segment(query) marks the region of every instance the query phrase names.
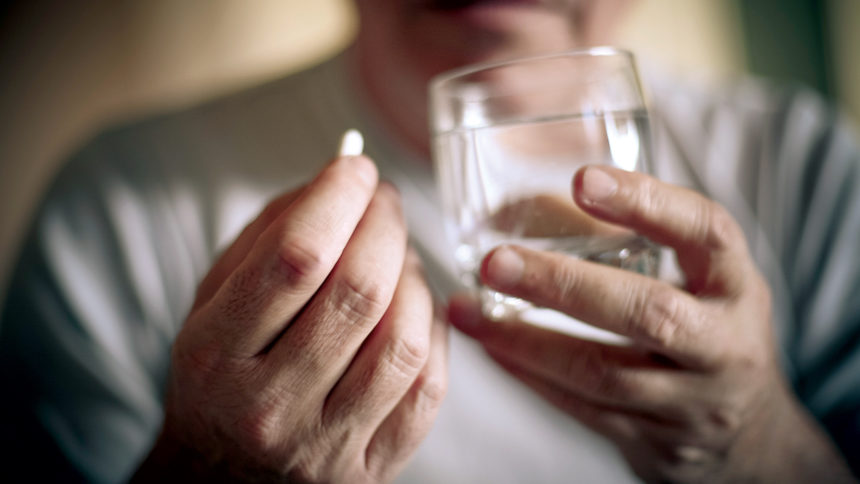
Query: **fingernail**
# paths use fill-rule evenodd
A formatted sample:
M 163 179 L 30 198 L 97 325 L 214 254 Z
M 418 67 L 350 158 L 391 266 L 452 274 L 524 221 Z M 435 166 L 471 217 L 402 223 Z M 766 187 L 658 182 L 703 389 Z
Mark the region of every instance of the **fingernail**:
M 587 168 L 583 174 L 582 185 L 582 196 L 586 199 L 595 202 L 600 202 L 610 197 L 616 193 L 618 188 L 617 181 L 605 171 L 598 168 Z
M 462 331 L 467 333 L 475 331 L 480 325 L 482 321 L 482 315 L 480 305 L 477 299 L 468 295 L 459 294 L 452 297 L 448 307 L 448 319 L 453 325 Z
M 521 256 L 513 249 L 506 246 L 502 246 L 491 253 L 489 257 L 485 262 L 485 282 L 494 288 L 502 290 L 515 287 L 519 282 L 522 276 L 524 269 L 524 262 Z

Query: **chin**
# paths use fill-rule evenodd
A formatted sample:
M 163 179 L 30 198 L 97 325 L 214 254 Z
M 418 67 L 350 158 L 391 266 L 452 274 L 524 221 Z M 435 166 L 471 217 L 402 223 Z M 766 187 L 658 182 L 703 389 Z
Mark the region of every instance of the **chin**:
M 532 54 L 564 50 L 575 46 L 576 42 L 571 29 L 571 22 L 566 9 L 532 0 L 441 0 L 415 3 L 403 34 L 404 44 L 409 50 L 412 58 L 425 64 L 425 69 L 431 75 L 467 64 L 498 60 Z

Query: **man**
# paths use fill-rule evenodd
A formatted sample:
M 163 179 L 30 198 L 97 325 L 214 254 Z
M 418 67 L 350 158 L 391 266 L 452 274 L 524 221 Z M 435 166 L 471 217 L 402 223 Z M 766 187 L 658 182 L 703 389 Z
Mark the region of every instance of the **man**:
M 405 482 L 626 482 L 640 478 L 657 481 L 852 481 L 846 463 L 821 423 L 850 460 L 858 458 L 858 262 L 852 251 L 860 235 L 860 170 L 856 148 L 817 102 L 805 95 L 769 94 L 749 85 L 718 98 L 654 88 L 660 181 L 617 170 L 586 168 L 572 180 L 575 202 L 594 217 L 631 228 L 675 250 L 686 281 L 682 288 L 596 265 L 514 247 L 495 249 L 484 261 L 481 278 L 489 285 L 631 337 L 632 348 L 607 347 L 511 322 L 485 323 L 469 296 L 453 296 L 448 311 L 451 322 L 480 346 L 455 333 L 451 340 L 450 382 L 446 376 L 446 335 L 430 292 L 449 293 L 456 287 L 439 234 L 441 223 L 427 160 L 425 84 L 433 74 L 467 63 L 602 42 L 624 2 L 358 1 L 362 27 L 354 46 L 342 57 L 287 79 L 190 110 L 101 135 L 68 164 L 45 201 L 15 277 L 0 336 L 5 367 L 20 387 L 24 428 L 46 433 L 59 463 L 67 462 L 88 481 L 177 478 L 367 482 L 400 478 Z M 367 134 L 371 157 L 341 157 L 323 166 L 343 129 L 355 126 Z M 447 386 L 448 400 L 431 428 Z M 378 180 L 380 172 L 400 190 Z

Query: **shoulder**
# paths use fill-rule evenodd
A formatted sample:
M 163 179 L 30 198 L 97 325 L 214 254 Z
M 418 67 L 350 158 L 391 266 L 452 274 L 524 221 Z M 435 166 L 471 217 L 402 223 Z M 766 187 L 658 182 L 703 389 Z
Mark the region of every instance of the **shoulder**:
M 63 167 L 63 175 L 85 171 L 88 175 L 127 176 L 142 181 L 159 176 L 199 175 L 201 171 L 208 172 L 241 168 L 248 171 L 282 160 L 288 165 L 292 161 L 283 159 L 290 147 L 300 150 L 316 137 L 310 134 L 320 130 L 317 121 L 321 103 L 314 93 L 331 69 L 330 61 L 266 83 L 215 97 L 187 106 L 114 124 L 100 131 L 74 153 Z
M 236 198 L 254 198 L 252 210 L 267 197 L 296 185 L 312 176 L 328 158 L 327 146 L 319 138 L 326 120 L 315 92 L 330 74 L 332 60 L 286 77 L 179 109 L 118 124 L 103 130 L 74 152 L 62 166 L 44 197 L 35 223 L 42 224 L 50 218 L 68 224 L 75 218 L 90 217 L 95 212 L 137 211 L 148 225 L 161 224 L 177 216 L 189 218 L 193 225 L 203 223 L 218 225 L 227 204 Z M 217 245 L 220 227 L 200 227 Z
M 312 130 L 307 120 L 315 106 L 301 104 L 318 80 L 324 65 L 291 76 L 182 109 L 113 126 L 97 134 L 74 153 L 61 168 L 41 200 L 23 248 L 29 259 L 19 261 L 18 266 L 37 259 L 56 277 L 75 276 L 66 285 L 73 293 L 80 279 L 90 273 L 103 278 L 105 291 L 127 290 L 129 300 L 142 307 L 161 306 L 170 308 L 170 320 L 181 320 L 184 303 L 196 285 L 196 280 L 206 271 L 215 255 L 272 195 L 291 188 L 308 178 L 325 159 L 316 155 L 317 137 L 295 130 Z M 160 285 L 169 289 L 164 295 L 155 295 L 150 288 Z M 90 269 L 81 273 L 81 263 Z
M 760 79 L 746 78 L 715 84 L 694 83 L 667 77 L 651 76 L 649 83 L 656 141 L 657 165 L 670 174 L 680 174 L 669 180 L 687 184 L 715 198 L 725 197 L 736 198 L 737 192 L 761 216 L 768 217 L 768 206 L 778 198 L 789 197 L 801 185 L 809 186 L 809 180 L 829 171 L 855 171 L 857 163 L 856 131 L 846 117 L 815 92 L 798 85 L 772 83 Z
M 320 86 L 321 68 L 313 68 L 298 74 L 182 109 L 121 124 L 100 132 L 75 152 L 62 167 L 43 198 L 12 275 L 0 320 L 0 359 L 8 372 L 0 371 L 0 381 L 22 383 L 15 389 L 21 402 L 39 402 L 39 413 L 27 411 L 17 428 L 28 435 L 34 428 L 45 430 L 44 442 L 25 444 L 28 453 L 45 455 L 44 446 L 62 450 L 55 460 L 67 460 L 90 480 L 118 481 L 125 477 L 154 438 L 161 416 L 161 392 L 167 373 L 171 342 L 187 314 L 198 282 L 220 249 L 272 195 L 301 182 L 326 160 L 320 153 L 319 127 L 324 121 L 313 93 Z M 84 411 L 95 400 L 107 403 L 95 421 Z M 0 447 L 20 434 L 0 437 Z M 70 427 L 80 431 L 71 436 Z
M 695 136 L 698 140 L 707 140 L 721 134 L 727 134 L 748 144 L 762 143 L 782 146 L 786 149 L 807 148 L 822 136 L 837 135 L 839 141 L 851 144 L 856 132 L 855 127 L 847 117 L 815 91 L 796 83 L 777 83 L 758 78 L 744 77 L 728 81 L 705 83 L 651 75 L 649 85 L 653 111 L 671 131 Z

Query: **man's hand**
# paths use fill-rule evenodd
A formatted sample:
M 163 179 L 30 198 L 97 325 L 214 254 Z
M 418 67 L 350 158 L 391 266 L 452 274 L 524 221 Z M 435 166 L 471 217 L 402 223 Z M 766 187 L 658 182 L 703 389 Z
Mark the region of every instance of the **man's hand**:
M 208 480 L 288 480 L 292 482 L 371 482 L 391 480 L 427 433 L 446 390 L 446 329 L 433 316 L 433 303 L 416 255 L 407 252 L 407 236 L 397 191 L 387 184 L 377 185 L 378 174 L 372 162 L 365 157 L 343 157 L 332 162 L 310 185 L 273 201 L 222 256 L 199 287 L 195 304 L 175 343 L 162 433 L 152 452 L 136 476 L 142 480 L 163 476 L 172 479 L 203 476 Z
M 836 450 L 790 393 L 779 369 L 772 332 L 769 289 L 750 258 L 742 232 L 724 208 L 689 190 L 667 185 L 645 175 L 606 168 L 589 167 L 579 171 L 574 179 L 574 199 L 583 210 L 601 220 L 629 228 L 675 250 L 686 279 L 685 289 L 636 274 L 554 253 L 539 252 L 512 246 L 499 247 L 484 258 L 480 279 L 489 287 L 560 311 L 598 327 L 629 337 L 630 346 L 611 346 L 578 339 L 514 321 L 486 321 L 472 297 L 453 298 L 448 317 L 460 330 L 477 339 L 504 368 L 557 406 L 615 442 L 640 478 L 662 482 L 830 482 L 852 479 Z

